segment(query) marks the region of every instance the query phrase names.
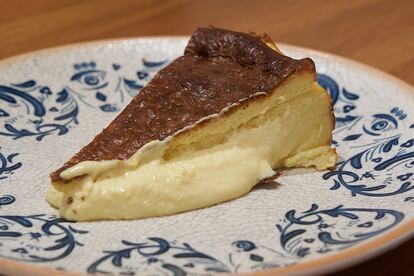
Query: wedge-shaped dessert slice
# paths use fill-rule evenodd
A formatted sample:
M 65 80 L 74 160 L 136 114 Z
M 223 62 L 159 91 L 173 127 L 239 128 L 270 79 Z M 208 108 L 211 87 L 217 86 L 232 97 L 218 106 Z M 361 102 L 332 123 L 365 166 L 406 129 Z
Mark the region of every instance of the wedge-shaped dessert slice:
M 208 206 L 239 197 L 247 192 L 259 182 L 275 175 L 275 169 L 315 166 L 320 171 L 334 166 L 338 156 L 330 146 L 334 121 L 330 97 L 317 83 L 314 63 L 309 59 L 296 60 L 283 55 L 267 37 L 235 32 L 214 28 L 200 28 L 191 37 L 184 54 L 158 73 L 118 116 L 99 134 L 59 169 L 51 174 L 52 186 L 48 193 L 48 201 L 59 209 L 61 216 L 71 220 L 132 219 L 167 215 Z

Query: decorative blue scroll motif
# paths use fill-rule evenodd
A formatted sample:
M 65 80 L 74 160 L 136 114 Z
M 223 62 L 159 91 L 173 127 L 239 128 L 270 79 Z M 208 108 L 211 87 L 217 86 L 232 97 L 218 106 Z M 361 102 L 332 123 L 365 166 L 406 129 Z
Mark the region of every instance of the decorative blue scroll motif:
M 71 254 L 74 249 L 79 246 L 84 246 L 75 237 L 89 232 L 75 229 L 72 224 L 62 219 L 51 216 L 41 214 L 39 215 L 21 216 L 5 215 L 0 217 L 0 256 L 20 261 L 37 262 L 42 262 L 55 261 L 63 258 Z M 11 198 L 5 199 L 1 196 L 0 201 L 6 200 L 10 201 Z
M 335 171 L 329 172 L 323 175 L 324 180 L 332 179 L 331 191 L 342 187 L 348 189 L 353 197 L 359 195 L 377 197 L 390 196 L 414 190 L 414 180 L 413 176 L 414 158 L 413 146 L 414 142 L 414 128 L 410 127 L 404 131 L 404 136 L 399 128 L 408 116 L 400 107 L 394 107 L 386 112 L 378 113 L 368 116 L 357 115 L 358 107 L 356 103 L 360 97 L 355 93 L 351 93 L 345 88 L 340 88 L 336 81 L 327 75 L 318 74 L 318 81 L 331 95 L 333 101 L 336 118 L 336 126 L 333 144 L 338 147 L 345 146 L 352 149 L 357 149 L 356 153 L 346 160 L 339 163 Z M 412 200 L 408 197 L 406 199 L 406 203 Z
M 272 248 L 266 245 L 259 245 L 249 240 L 239 240 L 232 243 L 232 250 L 230 251 L 228 259 L 233 273 L 236 273 L 250 271 L 260 271 L 262 270 L 280 267 L 289 266 L 296 264 L 297 258 L 288 254 L 282 250 Z
M 414 179 L 413 175 L 414 171 L 414 138 L 414 128 L 409 128 L 404 132 L 404 136 L 397 131 L 400 123 L 408 117 L 400 108 L 394 107 L 387 113 L 379 113 L 375 114 L 370 118 L 366 118 L 362 121 L 350 129 L 351 134 L 344 138 L 350 148 L 358 149 L 358 152 L 345 161 L 339 163 L 336 169 L 323 175 L 324 180 L 332 179 L 331 191 L 343 187 L 349 190 L 352 196 L 358 195 L 376 197 L 390 196 L 398 194 L 405 193 L 414 189 Z M 363 135 L 369 138 L 367 142 L 359 142 L 359 137 Z
M 95 62 L 74 64 L 74 72 L 70 79 L 69 84 L 64 88 L 75 96 L 79 101 L 92 108 L 97 108 L 104 112 L 115 112 L 120 110 L 129 102 L 131 98 L 135 96 L 155 74 L 159 70 L 167 64 L 168 60 L 163 60 L 158 62 L 142 59 L 142 64 L 143 68 L 131 74 L 131 72 L 125 72 L 124 68 L 121 64 L 113 63 L 110 68 L 99 68 Z
M 305 258 L 309 255 L 318 255 L 342 250 L 373 237 L 388 230 L 401 222 L 404 218 L 404 214 L 397 211 L 386 209 L 348 208 L 341 205 L 331 209 L 319 210 L 319 205 L 313 204 L 310 209 L 298 215 L 296 210 L 291 210 L 286 213 L 285 218 L 280 220 L 280 223 L 275 225 L 278 231 L 279 242 L 279 246 L 256 245 L 254 242 L 247 240 L 240 240 L 233 243 L 233 250 L 229 255 L 229 261 L 234 272 L 247 271 L 259 271 L 265 269 L 289 266 L 296 264 L 300 259 Z
M 342 250 L 382 233 L 390 229 L 400 223 L 404 219 L 404 214 L 398 211 L 386 209 L 350 208 L 340 205 L 332 209 L 319 210 L 319 205 L 313 204 L 310 209 L 298 215 L 296 210 L 290 210 L 280 224 L 275 225 L 280 233 L 280 243 L 285 252 L 294 257 L 298 258 L 302 258 L 312 254 L 324 254 L 328 252 Z
M 77 123 L 77 116 L 79 111 L 79 107 L 75 99 L 68 95 L 67 91 L 63 90 L 55 94 L 48 86 L 38 84 L 33 79 L 22 83 L 14 84 L 8 86 L 0 85 L 0 134 L 15 139 L 17 139 L 28 136 L 34 136 L 39 142 L 44 137 L 52 134 L 63 135 L 68 132 L 70 124 Z
M 86 107 L 99 109 L 104 112 L 115 112 L 120 110 L 153 76 L 157 71 L 167 64 L 167 60 L 156 62 L 142 60 L 143 69 L 132 74 L 122 71 L 123 67 L 119 64 L 112 64 L 110 68 L 99 68 L 95 62 L 84 62 L 73 65 L 73 72 L 66 85 L 55 91 L 46 85 L 40 84 L 35 80 L 28 80 L 23 82 L 6 85 L 0 85 L 0 134 L 14 139 L 30 136 L 35 137 L 37 141 L 41 141 L 47 135 L 65 135 L 72 126 L 78 124 L 78 116 L 80 111 Z
M 266 269 L 293 265 L 301 259 L 313 254 L 319 255 L 342 250 L 366 240 L 384 232 L 399 224 L 404 218 L 404 213 L 388 209 L 350 208 L 340 205 L 331 209 L 320 210 L 318 205 L 314 204 L 307 211 L 297 214 L 297 210 L 289 210 L 276 226 L 278 233 L 278 245 L 260 245 L 250 240 L 237 240 L 231 243 L 228 258 L 220 259 L 195 249 L 187 243 L 170 242 L 158 237 L 149 238 L 143 242 L 134 242 L 122 241 L 122 248 L 114 251 L 103 251 L 104 255 L 89 266 L 87 272 L 122 275 L 172 275 L 176 276 L 185 275 L 203 275 L 221 273 L 233 273 L 249 271 L 259 271 Z
M 317 74 L 317 79 L 319 84 L 330 93 L 334 107 L 334 109 L 336 120 L 336 126 L 334 134 L 351 129 L 351 128 L 363 117 L 355 113 L 359 110 L 357 110 L 357 102 L 360 97 L 356 93 L 349 91 L 345 88 L 340 88 L 338 84 L 334 79 L 327 75 L 321 74 Z M 332 144 L 337 145 L 339 142 L 334 140 Z
M 1 151 L 1 146 L 0 149 L 0 180 L 5 179 L 16 170 L 18 169 L 22 166 L 22 162 L 15 162 L 14 158 L 18 155 L 18 153 L 14 153 L 6 155 Z
M 169 241 L 157 237 L 147 238 L 147 241 L 138 243 L 126 241 L 122 241 L 123 249 L 115 251 L 104 251 L 104 255 L 89 266 L 87 270 L 88 273 L 100 273 L 120 275 L 169 275 L 180 276 L 202 271 L 208 273 L 230 272 L 230 268 L 225 264 L 218 260 L 210 256 L 195 249 L 186 243 L 179 243 L 176 241 Z
M 1 207 L 2 206 L 9 205 L 13 203 L 14 201 L 15 203 L 15 197 L 11 195 L 0 195 L 0 209 Z

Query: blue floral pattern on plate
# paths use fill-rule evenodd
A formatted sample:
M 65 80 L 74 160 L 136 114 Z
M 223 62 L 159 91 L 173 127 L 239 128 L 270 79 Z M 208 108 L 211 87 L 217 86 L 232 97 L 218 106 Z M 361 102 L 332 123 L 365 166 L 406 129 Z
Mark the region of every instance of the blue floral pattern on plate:
M 23 216 L 4 215 L 0 216 L 0 256 L 20 261 L 37 262 L 46 262 L 55 261 L 67 257 L 77 247 L 84 245 L 75 239 L 75 235 L 80 235 L 88 233 L 88 231 L 80 230 L 76 229 L 74 225 L 71 225 L 65 220 L 51 216 L 41 214 L 37 215 Z
M 1 207 L 1 206 L 6 205 L 12 204 L 15 200 L 15 197 L 11 195 L 0 195 L 0 209 Z
M 99 68 L 95 62 L 82 62 L 73 65 L 74 71 L 68 83 L 57 91 L 53 91 L 49 86 L 40 84 L 35 80 L 29 80 L 19 83 L 4 85 L 0 85 L 0 102 L 4 103 L 0 107 L 0 135 L 17 139 L 29 136 L 33 136 L 40 142 L 44 137 L 52 134 L 63 135 L 67 133 L 72 126 L 79 123 L 78 118 L 80 110 L 87 107 L 107 112 L 114 112 L 119 111 L 120 105 L 129 100 L 139 92 L 153 75 L 169 61 L 154 62 L 143 60 L 144 68 L 136 72 L 136 79 L 130 79 L 119 75 L 115 84 L 109 83 L 107 79 L 108 72 Z M 112 64 L 113 73 L 121 69 L 121 64 Z M 45 116 L 49 113 L 54 116 Z
M 180 244 L 176 241 L 168 241 L 164 239 L 156 237 L 149 237 L 147 241 L 135 243 L 124 240 L 121 242 L 124 248 L 117 251 L 105 251 L 105 255 L 90 265 L 87 271 L 90 273 L 113 273 L 123 275 L 134 275 L 151 274 L 161 270 L 165 273 L 177 276 L 201 270 L 207 273 L 230 272 L 229 268 L 223 263 L 211 256 L 197 250 L 187 243 Z
M 333 179 L 331 190 L 337 190 L 342 186 L 350 191 L 352 196 L 364 196 L 379 197 L 390 196 L 414 190 L 414 181 L 413 174 L 405 171 L 413 170 L 414 164 L 414 153 L 413 149 L 414 141 L 414 129 L 410 128 L 408 132 L 411 136 L 405 137 L 399 132 L 398 128 L 402 121 L 407 120 L 407 114 L 400 107 L 393 107 L 388 112 L 376 113 L 367 118 L 354 112 L 358 107 L 354 104 L 360 97 L 355 93 L 351 93 L 344 88 L 340 90 L 336 81 L 326 75 L 319 75 L 318 80 L 323 87 L 329 91 L 335 105 L 337 127 L 334 134 L 345 131 L 347 135 L 341 139 L 341 142 L 335 141 L 335 145 L 343 145 L 358 149 L 357 153 L 350 158 L 339 163 L 336 170 L 324 174 L 323 179 Z M 369 143 L 358 141 L 362 138 L 368 138 Z M 345 102 L 345 106 L 338 108 L 338 102 L 340 106 Z M 403 167 L 405 172 L 399 173 Z M 347 114 L 353 112 L 352 116 Z
M 341 205 L 331 209 L 319 210 L 318 204 L 313 204 L 310 209 L 297 216 L 297 210 L 289 210 L 280 224 L 276 224 L 279 234 L 279 243 L 277 247 L 271 247 L 259 245 L 249 240 L 239 240 L 232 242 L 228 250 L 228 258 L 222 260 L 193 248 L 189 243 L 170 242 L 160 237 L 152 237 L 142 242 L 121 241 L 123 249 L 112 251 L 105 250 L 104 255 L 90 265 L 87 271 L 91 273 L 111 273 L 121 275 L 135 275 L 152 274 L 162 270 L 164 274 L 177 276 L 191 274 L 196 271 L 206 273 L 226 273 L 244 271 L 254 271 L 291 265 L 311 254 L 323 254 L 333 251 L 340 251 L 381 233 L 399 224 L 404 219 L 404 213 L 387 209 L 347 208 Z M 349 228 L 355 228 L 356 232 L 350 232 Z
M 5 155 L 2 151 L 1 146 L 0 148 L 0 181 L 7 178 L 7 175 L 11 174 L 22 166 L 22 162 L 17 162 L 14 160 L 18 153 L 12 153 Z

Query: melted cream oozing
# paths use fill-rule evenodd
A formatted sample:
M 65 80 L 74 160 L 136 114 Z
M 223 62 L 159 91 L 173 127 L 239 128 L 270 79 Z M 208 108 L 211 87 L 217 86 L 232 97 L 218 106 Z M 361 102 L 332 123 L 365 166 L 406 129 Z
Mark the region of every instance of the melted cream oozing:
M 335 166 L 336 154 L 326 143 L 326 131 L 315 126 L 324 118 L 325 107 L 315 111 L 314 100 L 318 101 L 321 93 L 308 93 L 308 95 L 296 98 L 278 107 L 278 111 L 269 119 L 257 125 L 241 128 L 233 132 L 225 142 L 205 149 L 192 151 L 172 159 L 164 160 L 163 155 L 167 146 L 166 142 L 154 141 L 147 144 L 127 161 L 88 161 L 82 162 L 62 172 L 61 177 L 65 179 L 71 179 L 71 184 L 58 184 L 59 191 L 52 186 L 47 195 L 48 201 L 59 209 L 61 215 L 69 220 L 133 219 L 167 215 L 209 206 L 236 198 L 246 193 L 262 179 L 274 175 L 273 168 L 303 166 L 315 166 L 319 169 Z M 79 179 L 75 177 L 87 174 Z M 262 115 L 268 112 L 264 109 Z M 306 123 L 302 122 L 306 117 Z

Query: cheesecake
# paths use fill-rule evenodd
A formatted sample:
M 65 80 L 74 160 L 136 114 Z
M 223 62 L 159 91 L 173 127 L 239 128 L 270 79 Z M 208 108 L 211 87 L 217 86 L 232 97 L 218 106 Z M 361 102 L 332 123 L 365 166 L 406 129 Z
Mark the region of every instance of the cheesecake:
M 337 155 L 331 144 L 335 120 L 329 94 L 317 84 L 314 62 L 308 58 L 298 60 L 283 55 L 267 35 L 237 32 L 212 27 L 197 29 L 191 37 L 182 55 L 156 74 L 153 78 L 112 122 L 88 144 L 80 150 L 61 167 L 51 174 L 51 185 L 47 195 L 48 202 L 59 210 L 60 216 L 73 221 L 129 219 L 163 216 L 210 206 L 237 198 L 247 193 L 258 183 L 273 181 L 283 169 L 299 167 L 312 167 L 318 170 L 324 170 L 335 166 Z

